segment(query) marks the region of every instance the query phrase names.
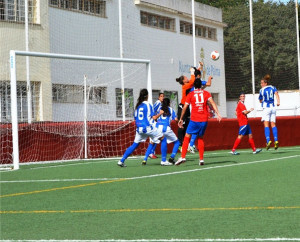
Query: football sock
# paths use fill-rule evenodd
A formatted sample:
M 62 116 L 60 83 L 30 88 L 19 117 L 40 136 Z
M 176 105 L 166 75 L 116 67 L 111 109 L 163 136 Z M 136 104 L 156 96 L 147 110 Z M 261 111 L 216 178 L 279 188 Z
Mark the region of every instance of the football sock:
M 270 141 L 270 131 L 269 127 L 265 127 L 265 135 L 267 143 Z
M 274 141 L 278 141 L 277 128 L 276 126 L 272 128 L 273 136 L 274 137 Z
M 155 151 L 157 144 L 154 144 L 150 154 L 155 154 Z
M 166 161 L 167 155 L 167 140 L 165 137 L 161 142 L 161 159 L 164 163 Z
M 240 144 L 241 140 L 242 139 L 236 138 L 235 142 L 234 143 L 234 147 L 233 145 L 232 151 L 235 151 L 239 144 Z
M 194 146 L 195 142 L 197 138 L 197 134 L 192 134 L 191 138 L 190 143 L 189 143 L 191 147 Z
M 146 151 L 146 153 L 144 159 L 146 162 L 148 158 L 151 153 L 152 149 L 154 145 L 154 144 L 149 143 L 149 145 Z
M 249 140 L 248 141 L 253 151 L 255 151 L 256 150 L 255 145 L 253 138 L 249 138 Z
M 204 152 L 204 142 L 203 138 L 198 138 L 198 147 L 200 160 L 203 160 Z
M 175 158 L 176 154 L 177 154 L 178 148 L 180 144 L 179 140 L 176 140 L 174 143 L 174 148 L 173 146 L 172 154 L 170 156 L 171 158 Z
M 188 149 L 189 142 L 191 138 L 192 137 L 186 137 L 185 135 L 184 140 L 182 147 L 182 151 L 181 156 L 183 158 L 185 158 L 187 151 L 187 147 Z
M 135 149 L 139 146 L 139 143 L 134 143 L 128 148 L 127 149 L 124 154 L 122 158 L 121 157 L 121 162 L 124 162 L 128 157 L 128 156 L 132 154 Z

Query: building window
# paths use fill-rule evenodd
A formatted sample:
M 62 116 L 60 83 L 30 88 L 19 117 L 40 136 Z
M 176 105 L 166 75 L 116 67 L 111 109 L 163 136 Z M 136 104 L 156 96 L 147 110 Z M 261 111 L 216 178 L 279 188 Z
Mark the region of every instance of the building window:
M 140 13 L 140 20 L 143 25 L 147 25 L 148 26 L 157 28 L 167 30 L 175 31 L 175 19 L 163 16 L 157 15 L 150 13 L 142 11 Z
M 92 86 L 94 87 L 89 87 L 88 92 L 88 102 L 91 103 L 102 104 L 106 104 L 107 102 L 107 88 L 105 87 Z
M 213 99 L 217 106 L 218 104 L 219 106 L 219 93 L 211 93 L 211 95 Z
M 84 101 L 84 87 L 80 85 L 73 85 L 57 84 L 53 84 L 52 87 L 52 98 L 53 102 L 60 103 L 83 103 Z M 88 103 L 95 104 L 101 104 L 106 103 L 107 92 L 107 88 L 105 87 L 99 87 L 95 86 L 89 87 L 88 85 L 87 90 L 87 97 Z
M 9 81 L 0 81 L 0 122 L 11 122 L 11 90 Z M 19 81 L 17 83 L 17 100 L 18 122 L 28 122 L 28 110 L 27 93 L 26 88 L 27 90 L 27 83 Z M 33 121 L 37 121 L 37 116 L 39 104 L 40 84 L 39 82 L 31 82 L 32 106 L 32 113 Z
M 217 40 L 217 30 L 214 28 L 209 27 L 200 25 L 195 25 L 195 36 L 213 40 Z M 184 21 L 180 21 L 180 32 L 184 34 L 187 34 L 192 35 L 193 33 L 193 28 L 192 23 L 186 22 Z
M 102 17 L 106 17 L 106 1 L 100 0 L 49 0 L 49 5 L 53 7 L 57 7 L 66 10 L 75 11 L 94 15 Z
M 126 88 L 124 89 L 125 107 L 125 117 L 133 118 L 134 114 L 134 100 L 133 89 Z M 116 97 L 116 116 L 120 118 L 123 117 L 122 106 L 122 89 L 118 88 L 115 89 Z
M 25 22 L 25 1 L 28 1 L 28 22 L 31 23 L 38 23 L 38 19 L 36 18 L 37 14 L 37 10 L 36 6 L 37 4 L 37 0 L 0 0 L 0 20 L 6 21 L 19 22 Z

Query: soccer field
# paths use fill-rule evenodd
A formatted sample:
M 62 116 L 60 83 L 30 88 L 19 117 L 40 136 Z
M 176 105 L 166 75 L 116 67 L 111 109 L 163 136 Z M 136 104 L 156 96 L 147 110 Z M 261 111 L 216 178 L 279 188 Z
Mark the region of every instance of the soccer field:
M 1 172 L 1 209 L 0 213 L 1 223 L 1 240 L 99 240 L 187 241 L 275 241 L 300 240 L 300 146 L 295 147 L 283 147 L 276 151 L 270 150 L 253 155 L 250 149 L 241 151 L 241 155 L 233 156 L 226 151 L 205 152 L 205 166 L 198 166 L 198 153 L 187 155 L 187 162 L 179 166 L 164 167 L 160 166 L 160 159 L 150 160 L 146 166 L 141 166 L 141 159 L 135 158 L 126 160 L 127 168 L 121 168 L 116 165 L 117 160 L 98 160 L 66 163 L 23 165 L 20 170 Z

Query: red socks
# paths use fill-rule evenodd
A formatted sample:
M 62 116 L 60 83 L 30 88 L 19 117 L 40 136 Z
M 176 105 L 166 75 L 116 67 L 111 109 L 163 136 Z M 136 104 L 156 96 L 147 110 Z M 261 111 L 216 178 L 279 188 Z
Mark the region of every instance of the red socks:
M 241 140 L 242 139 L 236 138 L 234 145 L 232 149 L 232 151 L 235 151 L 239 144 L 240 144 Z
M 198 147 L 200 160 L 203 160 L 204 152 L 204 142 L 203 138 L 198 138 Z
M 250 139 L 249 137 L 249 140 L 248 140 L 251 147 L 254 152 L 256 150 L 255 145 L 253 138 Z
M 186 137 L 185 135 L 182 147 L 181 157 L 184 158 L 185 158 L 187 151 L 188 147 L 191 137 Z

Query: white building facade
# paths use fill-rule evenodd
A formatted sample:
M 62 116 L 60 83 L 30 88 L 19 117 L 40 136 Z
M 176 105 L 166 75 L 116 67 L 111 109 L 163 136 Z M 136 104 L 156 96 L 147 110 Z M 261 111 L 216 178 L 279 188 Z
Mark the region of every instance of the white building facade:
M 171 0 L 131 0 L 121 1 L 122 21 L 122 51 L 120 51 L 119 0 L 94 0 L 90 1 L 78 0 L 68 1 L 64 0 L 30 1 L 31 13 L 38 12 L 39 19 L 29 25 L 29 51 L 35 51 L 90 56 L 119 57 L 150 60 L 153 95 L 153 102 L 157 97 L 159 92 L 163 91 L 171 99 L 174 109 L 181 98 L 181 86 L 174 80 L 181 75 L 189 76 L 189 68 L 194 65 L 194 61 L 192 17 L 192 0 L 175 1 Z M 99 63 L 38 59 L 30 58 L 30 75 L 31 81 L 40 85 L 34 93 L 34 121 L 81 121 L 83 117 L 83 86 L 85 76 L 87 82 L 88 102 L 88 120 L 112 120 L 121 119 L 121 96 L 124 91 L 126 106 L 126 118 L 132 119 L 133 111 L 140 90 L 147 87 L 145 71 L 145 66 L 137 64 L 121 66 L 117 63 Z M 213 96 L 223 117 L 227 117 L 226 100 L 223 33 L 223 28 L 227 26 L 222 21 L 222 10 L 195 2 L 195 44 L 196 60 L 204 62 L 203 80 L 207 80 L 209 75 L 213 76 L 212 86 L 207 89 Z M 25 50 L 24 22 L 9 20 L 9 11 L 2 11 L 0 23 L 5 29 L 1 28 L 1 37 L 4 30 L 8 38 L 1 38 L 1 63 L 8 63 L 8 54 L 10 49 Z M 9 120 L 9 111 L 3 103 L 7 98 L 7 90 L 1 84 L 1 120 Z M 18 80 L 21 84 L 25 82 L 26 73 L 24 62 L 20 64 Z M 217 62 L 210 59 L 210 53 L 214 50 L 220 51 L 220 58 Z M 26 104 L 19 103 L 20 107 L 19 114 L 26 121 Z M 9 74 L 1 77 L 0 83 L 9 81 Z M 122 71 L 124 75 L 125 90 L 121 90 Z M 9 5 L 4 4 L 3 9 L 7 9 Z M 10 71 L 6 67 L 5 72 Z

